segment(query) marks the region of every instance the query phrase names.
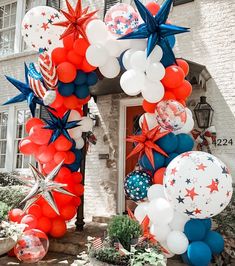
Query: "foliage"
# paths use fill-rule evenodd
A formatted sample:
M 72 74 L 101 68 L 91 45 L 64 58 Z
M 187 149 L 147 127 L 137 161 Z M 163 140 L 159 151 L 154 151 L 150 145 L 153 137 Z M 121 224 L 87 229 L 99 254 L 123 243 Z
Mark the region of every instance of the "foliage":
M 0 222 L 6 219 L 8 213 L 10 209 L 10 207 L 5 203 L 0 201 Z
M 25 228 L 25 225 L 14 223 L 3 221 L 0 225 L 0 238 L 9 237 L 17 237 L 21 235 Z
M 0 201 L 6 204 L 11 208 L 19 207 L 19 204 L 23 198 L 24 198 L 28 190 L 26 187 L 16 185 L 18 186 L 14 186 L 0 187 Z
M 22 185 L 22 183 L 18 177 L 19 177 L 19 174 L 16 172 L 9 173 L 7 172 L 0 172 L 0 186 L 5 187 L 5 186 L 9 186 Z
M 139 238 L 142 232 L 141 228 L 138 222 L 131 219 L 127 216 L 123 215 L 120 215 L 113 217 L 108 226 L 108 235 L 112 242 L 114 242 L 118 240 L 123 246 L 123 247 L 129 251 L 132 241 Z

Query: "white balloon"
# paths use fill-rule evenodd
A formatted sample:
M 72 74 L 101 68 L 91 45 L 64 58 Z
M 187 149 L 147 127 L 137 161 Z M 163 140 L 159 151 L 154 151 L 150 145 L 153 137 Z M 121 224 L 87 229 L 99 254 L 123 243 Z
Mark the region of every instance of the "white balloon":
M 161 246 L 169 253 L 166 253 L 163 251 L 165 257 L 167 258 L 171 258 L 176 255 L 170 251 L 168 246 L 167 245 L 166 241 L 164 242 L 160 242 Z
M 93 120 L 91 118 L 87 117 L 82 117 L 80 122 L 77 124 L 80 125 L 80 130 L 81 128 L 82 132 L 88 132 L 92 130 L 93 126 Z
M 54 90 L 50 90 L 46 91 L 46 92 L 43 98 L 43 102 L 45 105 L 49 105 L 53 103 L 55 101 L 56 97 L 56 91 Z
M 189 219 L 186 215 L 183 215 L 179 213 L 176 211 L 175 210 L 173 220 L 171 221 L 169 225 L 170 225 L 171 229 L 174 230 L 183 232 L 184 231 L 184 227 L 186 223 Z
M 71 110 L 68 120 L 69 121 L 81 120 L 81 116 L 79 112 L 75 110 Z
M 54 48 L 59 47 L 63 47 L 63 43 L 60 39 L 60 35 L 64 32 L 64 28 L 52 24 L 56 23 L 61 22 L 61 14 L 55 9 L 51 7 L 45 6 L 38 6 L 29 10 L 25 15 L 22 22 L 22 35 L 26 43 L 30 48 L 39 52 L 39 48 L 46 49 L 50 54 Z M 48 24 L 48 20 L 52 20 L 52 23 Z
M 131 48 L 131 40 L 127 39 L 123 40 L 117 40 L 118 43 L 121 48 L 121 50 L 119 51 L 123 52 Z
M 120 56 L 121 52 L 121 48 L 118 41 L 114 39 L 108 39 L 105 44 L 105 46 L 110 56 L 112 56 L 116 57 Z
M 76 139 L 77 139 L 81 138 L 82 134 L 82 131 L 80 127 L 74 127 L 76 128 L 69 129 L 68 132 L 71 137 L 71 138 Z
M 105 65 L 101 66 L 99 69 L 102 75 L 107 78 L 115 78 L 119 74 L 121 69 L 120 66 L 120 65 L 116 57 L 109 57 Z
M 193 130 L 194 126 L 194 121 L 192 117 L 193 116 L 187 115 L 187 118 L 185 123 L 183 127 L 179 130 L 174 131 L 174 134 L 178 135 L 179 134 L 184 133 L 188 134 L 189 133 Z
M 158 225 L 155 224 L 151 225 L 150 229 L 150 233 L 154 235 L 155 236 L 157 241 L 161 242 L 165 242 L 167 238 L 167 237 L 171 231 L 171 229 L 168 224 L 162 224 Z
M 164 77 L 165 73 L 165 69 L 163 65 L 159 62 L 155 62 L 148 64 L 146 70 L 146 74 L 148 79 L 154 82 L 160 81 Z
M 86 27 L 86 34 L 88 38 L 90 44 L 105 43 L 108 38 L 109 34 L 105 24 L 102 20 L 96 19 L 89 22 Z
M 145 75 L 143 72 L 137 71 L 133 69 L 130 69 L 123 73 L 120 80 L 120 85 L 123 90 L 127 95 L 134 96 L 139 94 L 143 88 L 144 87 Z
M 188 108 L 186 106 L 185 110 L 187 114 L 187 116 L 189 116 L 193 117 L 192 111 Z
M 146 216 L 147 214 L 147 212 L 148 202 L 142 202 L 144 203 L 140 203 L 135 209 L 134 214 L 135 218 L 139 221 L 140 224 Z
M 146 69 L 146 61 L 147 63 L 146 53 L 143 51 L 138 51 L 134 52 L 131 56 L 130 61 L 131 68 L 136 69 L 134 70 L 143 71 L 143 73 Z
M 89 46 L 86 52 L 86 58 L 90 65 L 91 64 L 92 66 L 99 67 L 104 66 L 107 62 L 109 58 L 109 55 L 107 50 L 103 45 L 99 44 L 94 44 Z
M 75 140 L 76 146 L 75 145 L 76 149 L 82 149 L 84 146 L 84 142 L 83 138 L 78 138 L 80 139 Z
M 155 103 L 161 101 L 161 100 L 164 96 L 164 91 L 165 93 L 164 87 L 160 81 L 156 82 L 153 82 L 147 79 L 145 79 L 145 83 L 143 88 L 142 91 L 142 95 L 145 100 L 151 103 Z
M 145 51 L 147 44 L 146 40 L 144 39 L 131 39 L 130 42 L 130 47 L 133 49 L 144 51 Z M 145 54 L 146 56 L 146 53 Z
M 160 62 L 161 58 L 162 60 L 163 52 L 160 46 L 156 45 L 152 52 L 151 53 L 148 57 L 147 63 Z
M 184 233 L 183 233 L 179 231 L 174 231 L 170 232 L 167 238 L 167 245 L 169 249 L 172 253 L 174 253 L 178 255 L 182 254 L 186 252 L 189 244 L 189 242 L 187 238 Z
M 170 204 L 166 199 L 162 198 L 158 198 L 153 200 L 149 203 L 147 213 L 149 218 L 152 223 L 157 224 L 166 224 L 170 223 L 173 218 L 174 212 L 174 211 Z
M 144 113 L 139 119 L 139 125 L 141 129 L 142 127 L 142 126 L 144 118 L 145 116 L 145 120 L 146 119 L 149 130 L 150 130 L 156 127 L 158 124 L 155 113 Z
M 123 56 L 122 59 L 123 66 L 124 66 L 126 70 L 132 69 L 131 68 L 130 62 L 131 56 L 138 50 L 132 49 L 130 49 L 126 51 Z
M 152 201 L 154 199 L 161 198 L 165 198 L 164 189 L 163 185 L 157 184 L 152 185 L 148 190 L 147 195 L 149 201 Z

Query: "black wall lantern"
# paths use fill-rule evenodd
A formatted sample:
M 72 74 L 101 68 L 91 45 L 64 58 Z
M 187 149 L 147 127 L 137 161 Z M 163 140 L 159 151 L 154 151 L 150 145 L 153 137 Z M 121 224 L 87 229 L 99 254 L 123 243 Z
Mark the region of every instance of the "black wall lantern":
M 201 128 L 205 129 L 211 126 L 212 121 L 214 112 L 213 108 L 206 102 L 206 98 L 205 96 L 201 96 L 200 99 L 200 101 L 196 106 L 194 110 L 194 112 L 199 129 L 200 128 Z

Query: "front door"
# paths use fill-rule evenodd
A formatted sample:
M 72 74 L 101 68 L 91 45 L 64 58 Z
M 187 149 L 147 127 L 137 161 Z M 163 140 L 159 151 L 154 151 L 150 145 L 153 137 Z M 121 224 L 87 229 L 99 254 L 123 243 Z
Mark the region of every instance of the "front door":
M 144 113 L 142 106 L 131 106 L 126 108 L 126 135 L 127 137 L 131 135 L 136 134 L 140 129 L 139 124 L 139 120 L 140 116 Z M 126 159 L 125 168 L 125 175 L 129 174 L 131 172 L 134 170 L 138 162 L 139 155 L 137 153 L 136 155 L 131 157 L 127 160 Z M 126 211 L 128 206 L 132 211 L 136 207 L 136 203 L 133 201 L 126 198 L 125 199 L 125 207 Z M 125 158 L 127 157 L 129 153 L 133 150 L 133 143 L 126 142 L 126 151 Z

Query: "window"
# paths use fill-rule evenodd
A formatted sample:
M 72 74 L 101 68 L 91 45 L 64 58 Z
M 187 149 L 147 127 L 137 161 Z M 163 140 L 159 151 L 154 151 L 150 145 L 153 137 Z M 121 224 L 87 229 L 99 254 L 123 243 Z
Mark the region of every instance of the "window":
M 175 6 L 187 3 L 195 1 L 193 0 L 174 0 L 173 2 L 173 6 Z
M 4 111 L 2 112 L 0 112 L 0 168 L 5 168 L 6 158 L 7 140 L 7 134 L 8 116 L 8 112 Z
M 15 29 L 16 23 L 16 16 L 17 2 L 13 2 L 2 6 L 0 6 L 0 56 L 9 54 L 13 52 L 14 52 Z

